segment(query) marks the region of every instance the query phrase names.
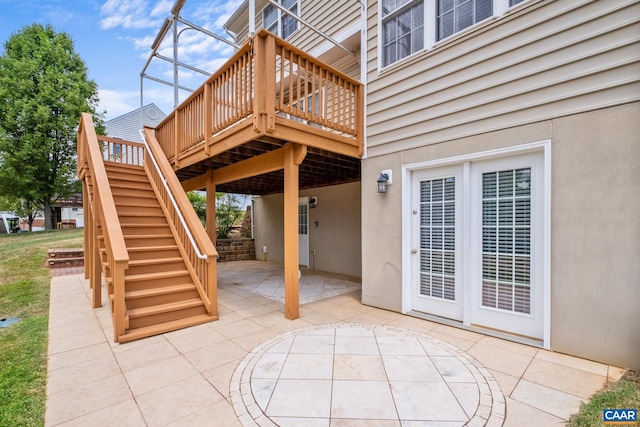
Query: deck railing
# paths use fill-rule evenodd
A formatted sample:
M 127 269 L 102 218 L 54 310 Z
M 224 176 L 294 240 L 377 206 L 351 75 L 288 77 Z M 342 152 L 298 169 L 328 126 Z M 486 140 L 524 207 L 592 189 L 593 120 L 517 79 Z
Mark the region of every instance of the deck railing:
M 186 264 L 201 297 L 210 315 L 217 316 L 217 275 L 216 266 L 218 253 L 197 216 L 167 159 L 163 155 L 159 146 L 152 132 L 146 127 L 144 134 L 146 147 L 144 159 L 144 168 L 152 183 L 154 189 L 172 227 L 175 231 L 177 239 L 188 261 Z
M 126 328 L 125 319 L 126 315 L 124 278 L 126 269 L 128 269 L 129 258 L 126 246 L 104 164 L 104 156 L 110 154 L 104 150 L 104 144 L 100 144 L 94 128 L 92 116 L 83 112 L 78 131 L 78 175 L 85 183 L 85 188 L 90 189 L 91 195 L 85 194 L 92 201 L 88 204 L 91 212 L 85 213 L 86 222 L 84 227 L 93 237 L 87 241 L 91 244 L 85 251 L 85 256 L 91 286 L 93 290 L 93 306 L 97 308 L 100 304 L 102 262 L 97 230 L 100 229 L 103 237 L 107 266 L 112 280 L 113 288 L 109 293 L 113 297 L 112 302 L 113 324 L 115 337 L 123 335 Z
M 91 236 L 85 240 L 88 247 L 84 254 L 90 273 L 88 277 L 94 290 L 94 307 L 100 307 L 100 297 L 102 261 L 100 257 L 99 229 L 103 237 L 107 265 L 104 273 L 111 285 L 108 291 L 112 304 L 115 340 L 124 335 L 126 328 L 125 271 L 128 267 L 129 257 L 104 164 L 109 162 L 135 166 L 143 166 L 172 228 L 181 252 L 186 257 L 185 264 L 209 314 L 217 317 L 217 283 L 216 268 L 217 252 L 196 215 L 185 193 L 170 167 L 167 159 L 161 154 L 157 160 L 158 167 L 154 166 L 153 151 L 157 159 L 160 149 L 153 137 L 147 139 L 149 149 L 143 144 L 104 136 L 96 135 L 91 116 L 83 113 L 78 132 L 78 175 L 85 183 L 85 189 L 91 189 L 84 194 L 89 212 L 85 214 L 86 221 L 85 228 Z
M 167 158 L 179 164 L 180 156 L 206 141 L 203 148 L 207 152 L 210 143 L 215 141 L 215 136 L 243 120 L 252 118 L 255 131 L 273 131 L 278 116 L 311 126 L 318 130 L 343 137 L 362 152 L 364 123 L 363 118 L 363 84 L 325 64 L 270 33 L 263 30 L 247 43 L 198 89 L 156 127 L 155 135 Z

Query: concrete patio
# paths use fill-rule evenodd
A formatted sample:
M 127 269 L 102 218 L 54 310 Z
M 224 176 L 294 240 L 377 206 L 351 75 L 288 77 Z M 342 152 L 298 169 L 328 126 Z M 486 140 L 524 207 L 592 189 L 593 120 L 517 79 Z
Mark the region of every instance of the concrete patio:
M 301 282 L 301 317 L 293 321 L 284 319 L 281 288 L 282 267 L 257 261 L 219 263 L 219 320 L 213 322 L 125 344 L 114 343 L 109 308 L 91 309 L 88 283 L 82 274 L 52 277 L 49 331 L 46 426 L 249 426 L 253 425 L 312 426 L 482 426 L 562 425 L 592 393 L 625 374 L 622 369 L 362 305 L 358 282 L 351 278 L 304 271 Z

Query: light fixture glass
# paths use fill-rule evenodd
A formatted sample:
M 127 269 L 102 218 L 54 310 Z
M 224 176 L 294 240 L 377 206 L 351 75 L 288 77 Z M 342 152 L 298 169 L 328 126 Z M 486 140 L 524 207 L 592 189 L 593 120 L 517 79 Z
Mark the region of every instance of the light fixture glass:
M 377 181 L 378 185 L 378 193 L 386 193 L 387 191 L 387 184 L 389 180 L 389 175 L 385 173 L 381 173 L 380 176 Z

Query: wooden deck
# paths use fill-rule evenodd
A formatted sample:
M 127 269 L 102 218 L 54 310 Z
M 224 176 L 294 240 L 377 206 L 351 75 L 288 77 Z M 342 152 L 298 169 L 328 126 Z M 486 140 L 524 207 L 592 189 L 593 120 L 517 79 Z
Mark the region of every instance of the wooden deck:
M 247 43 L 217 72 L 154 129 L 154 134 L 181 182 L 200 177 L 200 181 L 193 181 L 189 188 L 200 186 L 209 170 L 225 178 L 220 191 L 250 194 L 267 194 L 283 192 L 281 168 L 254 170 L 256 164 L 273 163 L 275 157 L 280 157 L 286 143 L 298 144 L 307 148 L 307 156 L 301 167 L 301 189 L 359 180 L 360 175 L 359 160 L 362 156 L 364 143 L 364 88 L 361 83 L 323 63 L 268 32 L 262 31 Z M 237 165 L 253 158 L 252 163 Z M 222 169 L 230 165 L 236 165 L 233 169 Z
M 105 277 L 113 319 L 115 340 L 124 342 L 203 322 L 217 319 L 217 298 L 215 234 L 215 191 L 258 195 L 284 193 L 284 240 L 285 318 L 299 318 L 298 199 L 300 189 L 333 185 L 360 180 L 360 165 L 364 144 L 364 87 L 359 82 L 319 61 L 266 31 L 262 31 L 244 45 L 229 61 L 154 129 L 144 128 L 146 145 L 96 135 L 91 117 L 83 113 L 78 134 L 78 176 L 82 180 L 85 217 L 85 274 L 91 283 L 94 307 L 101 306 L 101 276 Z M 207 210 L 206 231 L 202 227 L 186 197 L 185 190 L 207 190 Z
M 288 319 L 299 318 L 298 198 L 300 189 L 328 186 L 360 180 L 360 160 L 364 152 L 364 87 L 360 82 L 325 64 L 264 30 L 246 42 L 229 61 L 154 129 L 145 128 L 146 140 L 157 140 L 185 190 L 207 190 L 207 231 L 211 240 L 215 241 L 215 191 L 259 195 L 284 193 L 284 237 L 285 315 Z

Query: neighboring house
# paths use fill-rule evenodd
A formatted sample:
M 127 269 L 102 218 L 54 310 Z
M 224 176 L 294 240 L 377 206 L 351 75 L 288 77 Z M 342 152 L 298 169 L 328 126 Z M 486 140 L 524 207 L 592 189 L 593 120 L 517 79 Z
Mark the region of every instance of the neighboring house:
M 166 116 L 154 103 L 145 105 L 142 110 L 139 108 L 130 112 L 109 120 L 104 123 L 106 131 L 106 136 L 123 139 L 127 141 L 142 142 L 139 131 L 142 127 L 141 125 L 153 127 L 160 123 Z
M 136 142 L 142 142 L 139 131 L 143 122 L 145 126 L 154 126 L 161 122 L 166 116 L 154 103 L 150 103 L 142 108 L 142 116 L 140 108 L 107 121 L 104 123 L 106 136 Z M 80 227 L 84 227 L 84 213 L 82 205 L 82 194 L 74 195 L 67 200 L 59 201 L 56 205 L 56 216 L 59 228 Z M 110 154 L 117 156 L 121 155 L 121 146 L 115 145 L 114 152 Z
M 640 278 L 640 88 L 639 3 L 566 0 L 472 0 L 462 3 L 416 0 L 368 2 L 364 11 L 359 2 L 284 0 L 281 5 L 357 53 L 352 56 L 266 2 L 256 1 L 256 23 L 366 84 L 366 147 L 360 181 L 300 190 L 300 264 L 316 269 L 362 277 L 362 303 L 433 320 L 619 366 L 639 369 Z M 265 246 L 268 260 L 283 261 L 282 194 L 272 194 L 254 200 L 254 220 L 257 258 Z M 224 26 L 242 43 L 248 35 L 248 5 L 246 1 Z M 383 172 L 389 180 L 386 194 L 377 192 L 377 182 Z M 311 108 L 317 108 L 311 98 L 297 100 Z
M 84 227 L 84 218 L 82 197 L 82 193 L 75 193 L 64 199 L 59 200 L 55 203 L 54 208 L 56 223 L 53 227 L 62 228 L 79 228 Z

